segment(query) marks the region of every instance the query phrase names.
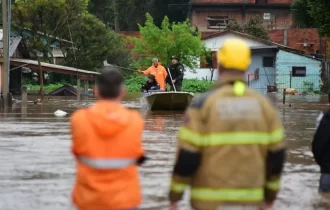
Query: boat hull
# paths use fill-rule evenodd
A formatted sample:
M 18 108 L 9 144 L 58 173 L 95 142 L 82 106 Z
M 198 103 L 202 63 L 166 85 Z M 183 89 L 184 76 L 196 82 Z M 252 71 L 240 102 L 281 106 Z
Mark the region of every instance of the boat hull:
M 193 94 L 192 93 L 184 92 L 153 92 L 149 94 L 145 94 L 145 99 L 147 102 L 151 110 L 164 110 L 181 111 L 186 109 L 190 104 L 193 98 Z

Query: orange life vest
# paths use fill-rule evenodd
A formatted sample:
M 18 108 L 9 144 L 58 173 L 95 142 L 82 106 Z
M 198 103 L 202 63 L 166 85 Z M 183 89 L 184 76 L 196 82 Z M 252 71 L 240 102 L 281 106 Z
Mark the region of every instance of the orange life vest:
M 76 182 L 72 194 L 73 203 L 77 206 L 79 210 L 93 210 L 124 209 L 138 207 L 141 202 L 141 197 L 140 186 L 136 162 L 144 153 L 141 143 L 142 134 L 144 126 L 143 120 L 139 113 L 135 111 L 127 109 L 120 104 L 106 101 L 101 101 L 89 108 L 81 109 L 75 112 L 71 118 L 72 148 L 72 152 L 76 158 L 77 162 L 76 169 Z
M 155 76 L 156 80 L 159 85 L 161 90 L 165 90 L 165 80 L 167 76 L 167 72 L 165 68 L 160 64 L 156 67 L 153 65 L 146 70 L 141 72 L 145 75 L 147 75 L 151 74 Z

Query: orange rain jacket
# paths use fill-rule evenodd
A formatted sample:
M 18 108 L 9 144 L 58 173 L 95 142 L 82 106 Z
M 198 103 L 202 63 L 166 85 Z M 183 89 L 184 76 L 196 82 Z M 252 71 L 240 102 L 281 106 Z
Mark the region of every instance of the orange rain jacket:
M 89 108 L 81 109 L 75 112 L 71 118 L 72 152 L 76 158 L 77 162 L 76 167 L 76 182 L 72 194 L 73 203 L 77 206 L 79 210 L 97 210 L 120 209 L 125 209 L 138 207 L 141 202 L 141 196 L 139 178 L 136 163 L 142 157 L 144 152 L 141 143 L 142 134 L 144 127 L 144 123 L 142 118 L 138 112 L 124 108 L 121 104 L 107 101 L 101 101 Z
M 165 90 L 165 80 L 167 76 L 167 72 L 165 68 L 159 63 L 157 67 L 156 67 L 153 65 L 146 70 L 141 72 L 145 75 L 147 75 L 151 74 L 155 76 L 157 82 L 160 86 L 161 91 L 162 90 Z

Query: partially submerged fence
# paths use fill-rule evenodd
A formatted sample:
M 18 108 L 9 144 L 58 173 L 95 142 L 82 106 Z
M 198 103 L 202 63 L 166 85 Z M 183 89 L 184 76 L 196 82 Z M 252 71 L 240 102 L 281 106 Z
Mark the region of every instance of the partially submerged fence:
M 278 92 L 282 93 L 283 89 L 293 88 L 300 93 L 320 93 L 322 84 L 321 75 L 317 74 L 307 74 L 303 76 L 296 76 L 290 73 L 288 74 L 263 74 L 253 75 L 249 74 L 246 79 L 249 87 L 250 87 L 260 92 L 266 93 L 269 92 Z

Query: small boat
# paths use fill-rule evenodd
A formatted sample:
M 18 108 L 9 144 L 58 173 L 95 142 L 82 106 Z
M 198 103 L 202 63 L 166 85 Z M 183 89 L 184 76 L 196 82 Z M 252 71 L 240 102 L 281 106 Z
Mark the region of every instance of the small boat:
M 181 111 L 186 109 L 190 104 L 194 96 L 193 93 L 187 92 L 169 92 L 157 90 L 149 90 L 149 92 L 145 93 L 143 93 L 143 96 L 147 102 L 151 110 L 166 110 Z

